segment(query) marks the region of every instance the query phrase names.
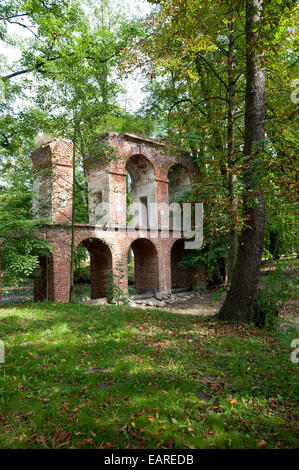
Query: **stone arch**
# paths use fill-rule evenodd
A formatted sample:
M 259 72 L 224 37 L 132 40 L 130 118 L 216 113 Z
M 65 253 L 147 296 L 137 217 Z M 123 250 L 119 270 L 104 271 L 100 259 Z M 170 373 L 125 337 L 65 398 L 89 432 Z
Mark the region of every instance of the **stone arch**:
M 141 136 L 126 133 L 116 134 L 109 133 L 107 136 L 108 140 L 110 146 L 115 149 L 117 159 L 112 161 L 109 166 L 109 171 L 113 173 L 124 173 L 127 162 L 131 157 L 140 155 L 147 159 L 153 166 L 156 179 L 160 179 L 163 171 L 161 161 L 161 149 L 164 146 L 152 139 L 145 138 Z
M 181 163 L 176 163 L 170 167 L 168 171 L 168 181 L 169 179 L 168 188 L 168 199 L 170 204 L 190 186 L 191 182 L 189 174 L 187 170 Z
M 42 255 L 38 256 L 39 266 L 35 271 L 34 276 L 34 301 L 45 301 L 47 300 L 54 301 L 54 278 L 53 261 L 53 257 L 51 253 L 47 255 Z
M 104 241 L 97 238 L 94 237 L 90 238 L 86 238 L 80 241 L 77 245 L 77 247 L 81 244 L 86 248 L 89 254 L 90 258 L 90 273 L 91 299 L 106 297 L 107 295 L 107 283 L 108 279 L 107 272 L 112 270 L 112 253 L 110 248 L 108 244 Z
M 139 238 L 134 240 L 128 249 L 132 248 L 134 254 L 135 276 L 135 289 L 137 293 L 141 293 L 149 290 L 158 291 L 159 289 L 159 273 L 158 252 L 153 242 L 145 238 Z
M 194 278 L 195 272 L 194 268 L 190 267 L 185 268 L 185 267 L 181 265 L 182 260 L 185 255 L 194 250 L 186 250 L 184 246 L 185 240 L 183 239 L 179 239 L 174 242 L 171 248 L 171 289 L 182 288 L 192 288 L 194 285 Z
M 138 159 L 141 164 L 147 162 L 147 165 L 151 165 L 154 175 L 154 179 L 159 179 L 161 170 L 160 168 L 161 164 L 157 162 L 156 158 L 150 153 L 144 149 L 138 149 L 136 148 L 122 157 L 121 161 L 121 167 L 120 172 L 126 169 L 128 164 L 131 161 L 138 164 Z M 112 172 L 114 165 L 112 162 L 112 168 L 111 166 Z
M 129 176 L 129 180 L 131 196 L 131 204 L 138 205 L 137 214 L 136 212 L 136 208 L 133 210 L 134 224 L 141 227 L 146 227 L 149 225 L 151 214 L 150 212 L 151 204 L 156 202 L 156 182 L 155 169 L 152 163 L 148 158 L 141 154 L 135 154 L 126 160 L 126 171 Z

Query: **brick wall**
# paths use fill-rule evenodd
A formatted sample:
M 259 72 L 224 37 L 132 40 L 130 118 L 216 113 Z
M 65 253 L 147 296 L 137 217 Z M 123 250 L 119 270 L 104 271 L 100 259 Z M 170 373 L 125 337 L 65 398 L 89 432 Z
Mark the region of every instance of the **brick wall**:
M 72 161 L 73 151 L 73 144 L 70 140 L 64 139 L 54 139 L 53 141 L 46 144 L 35 150 L 32 154 L 33 165 L 36 172 L 36 180 L 39 184 L 35 185 L 34 204 L 36 215 L 42 217 L 47 216 L 56 222 L 63 222 L 70 223 L 72 218 L 72 199 L 73 167 Z
M 150 240 L 144 239 L 137 239 L 132 243 L 131 247 L 133 251 L 134 255 L 135 271 L 135 288 L 137 293 L 141 293 L 148 290 L 152 290 L 159 291 L 159 272 L 158 255 L 157 250 L 155 246 Z
M 111 211 L 111 224 L 104 228 L 99 225 L 75 225 L 75 246 L 83 243 L 89 251 L 91 259 L 91 298 L 103 297 L 107 294 L 104 270 L 111 269 L 118 278 L 122 289 L 127 293 L 128 287 L 128 275 L 127 270 L 128 250 L 132 247 L 135 259 L 135 272 L 136 290 L 141 292 L 150 289 L 163 292 L 170 291 L 172 286 L 188 287 L 190 285 L 197 286 L 204 281 L 204 271 L 196 278 L 194 269 L 184 269 L 179 264 L 184 253 L 184 241 L 171 232 L 166 239 L 161 228 L 168 219 L 167 209 L 168 199 L 168 174 L 171 167 L 180 163 L 187 171 L 191 181 L 200 176 L 191 159 L 181 155 L 177 160 L 167 156 L 161 143 L 131 134 L 108 134 L 105 139 L 115 150 L 119 159 L 104 163 L 99 160 L 90 158 L 93 164 L 89 167 L 89 177 L 96 181 L 97 175 L 102 175 L 105 170 L 110 177 L 104 180 L 109 182 L 109 196 Z M 70 225 L 72 205 L 70 199 L 72 179 L 72 143 L 63 139 L 57 139 L 32 153 L 33 163 L 36 171 L 49 170 L 52 177 L 51 182 L 52 219 L 55 224 L 41 231 L 39 236 L 48 240 L 53 248 L 51 269 L 43 267 L 42 260 L 41 278 L 35 281 L 36 289 L 35 299 L 45 297 L 45 286 L 48 286 L 47 298 L 59 302 L 68 302 L 70 287 L 71 230 Z M 159 214 L 159 227 L 155 237 L 147 230 L 141 233 L 135 229 L 123 230 L 126 219 L 125 205 L 126 199 L 126 166 L 129 159 L 138 165 L 138 155 L 142 155 L 152 165 L 154 178 L 156 201 L 165 205 L 164 215 Z M 120 223 L 117 231 L 113 230 L 114 222 Z M 144 170 L 149 174 L 148 165 Z M 65 198 L 61 198 L 61 193 L 66 194 Z M 120 211 L 119 206 L 125 206 Z

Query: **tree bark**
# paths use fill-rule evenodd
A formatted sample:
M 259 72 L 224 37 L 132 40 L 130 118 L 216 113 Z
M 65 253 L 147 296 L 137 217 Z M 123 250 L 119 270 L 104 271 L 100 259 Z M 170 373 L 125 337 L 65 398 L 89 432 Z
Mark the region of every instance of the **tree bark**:
M 76 164 L 76 156 L 77 134 L 77 104 L 74 111 L 74 123 L 73 146 L 73 154 L 72 159 L 73 167 L 72 202 L 72 209 L 71 232 L 71 244 L 70 249 L 71 253 L 70 266 L 70 283 L 69 302 L 72 302 L 74 295 L 74 271 L 75 249 L 75 186 Z
M 264 227 L 265 219 L 264 200 L 262 183 L 259 176 L 265 132 L 264 122 L 265 118 L 265 69 L 261 62 L 263 53 L 259 41 L 262 28 L 263 0 L 246 0 L 246 93 L 245 118 L 244 157 L 250 157 L 248 166 L 244 173 L 244 196 L 243 203 L 244 227 L 240 235 L 238 255 L 230 289 L 224 304 L 219 313 L 219 318 L 229 321 L 255 322 L 257 324 L 263 324 L 264 320 L 257 303 L 259 274 L 264 241 Z

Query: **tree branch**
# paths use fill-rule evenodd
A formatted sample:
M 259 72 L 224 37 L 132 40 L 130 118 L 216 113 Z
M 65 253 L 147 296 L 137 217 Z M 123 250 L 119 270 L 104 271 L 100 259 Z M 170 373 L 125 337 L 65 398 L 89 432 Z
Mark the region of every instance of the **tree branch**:
M 188 98 L 180 100 L 173 104 L 169 110 L 168 109 L 168 114 L 170 114 L 173 108 L 174 108 L 178 105 L 184 102 L 190 102 L 192 105 L 192 100 L 190 99 L 186 99 Z
M 22 75 L 27 73 L 32 72 L 39 69 L 49 62 L 57 60 L 62 57 L 61 56 L 57 56 L 57 57 L 50 58 L 42 62 L 35 65 L 36 66 L 32 68 L 28 68 L 15 72 L 12 73 L 3 77 L 1 77 L 3 81 L 4 80 L 8 80 L 17 76 Z
M 214 97 L 209 97 L 197 103 L 193 104 L 193 101 L 190 99 L 186 98 L 178 101 L 172 105 L 168 112 L 168 115 L 172 110 L 172 109 L 181 103 L 186 102 L 190 102 L 193 106 L 194 107 L 198 107 L 202 104 L 210 100 L 221 100 L 227 102 L 227 99 L 223 97 L 219 97 L 218 96 Z M 204 116 L 208 115 L 203 111 L 203 110 L 199 108 L 199 109 Z
M 27 25 L 20 23 L 16 21 L 7 21 L 11 24 L 15 24 L 26 29 L 34 35 L 36 39 L 40 40 L 35 32 Z
M 197 52 L 197 57 L 206 63 L 210 69 L 211 69 L 214 74 L 218 79 L 224 86 L 226 89 L 227 90 L 228 90 L 228 86 L 224 80 L 222 78 L 217 72 L 207 59 L 206 59 L 198 53 Z
M 226 98 L 217 96 L 215 97 L 209 97 L 195 104 L 195 106 L 199 106 L 201 104 L 205 103 L 206 101 L 213 100 L 221 100 L 226 102 L 227 104 L 228 100 Z
M 4 142 L 3 142 L 0 144 L 4 147 L 8 147 L 10 143 L 6 135 L 2 134 L 0 135 L 4 138 Z
M 245 70 L 243 71 L 237 75 L 237 76 L 234 80 L 233 82 L 234 84 L 235 85 L 240 77 L 247 71 Z
M 244 133 L 241 129 L 238 124 L 235 123 L 237 122 L 234 123 L 236 127 L 239 131 L 242 137 L 244 138 Z
M 6 16 L 0 16 L 0 20 L 9 21 L 10 19 L 14 19 L 15 18 L 29 16 L 29 14 L 25 13 L 21 13 L 23 14 L 19 14 L 5 17 Z
M 242 116 L 244 116 L 244 111 L 238 111 L 240 112 L 236 112 L 234 115 L 233 123 Z
M 38 63 L 34 66 L 31 68 L 27 68 L 10 74 L 2 77 L 0 77 L 3 80 L 8 80 L 17 76 L 24 75 L 24 74 L 38 70 L 48 63 L 51 62 L 58 60 L 62 58 L 60 54 L 55 57 L 49 58 L 48 58 L 42 62 Z M 130 36 L 129 35 L 126 39 L 125 43 L 120 46 L 116 48 L 116 51 L 108 57 L 101 59 L 97 57 L 87 55 L 86 54 L 85 59 L 97 61 L 102 64 L 109 62 L 112 58 L 117 56 L 122 49 L 125 48 L 128 42 Z M 73 56 L 76 54 L 74 53 L 70 53 L 69 56 Z

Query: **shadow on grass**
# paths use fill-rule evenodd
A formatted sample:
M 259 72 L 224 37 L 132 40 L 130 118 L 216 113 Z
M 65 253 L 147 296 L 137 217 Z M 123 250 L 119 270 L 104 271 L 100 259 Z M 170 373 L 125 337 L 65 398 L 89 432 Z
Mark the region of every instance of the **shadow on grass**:
M 6 364 L 1 368 L 0 391 L 0 447 L 85 447 L 194 448 L 298 447 L 296 405 L 298 385 L 297 368 L 289 359 L 288 341 L 292 334 L 277 336 L 253 328 L 230 326 L 216 322 L 214 318 L 201 318 L 197 316 L 110 306 L 94 307 L 44 303 L 20 305 L 0 309 L 1 337 L 6 343 Z

